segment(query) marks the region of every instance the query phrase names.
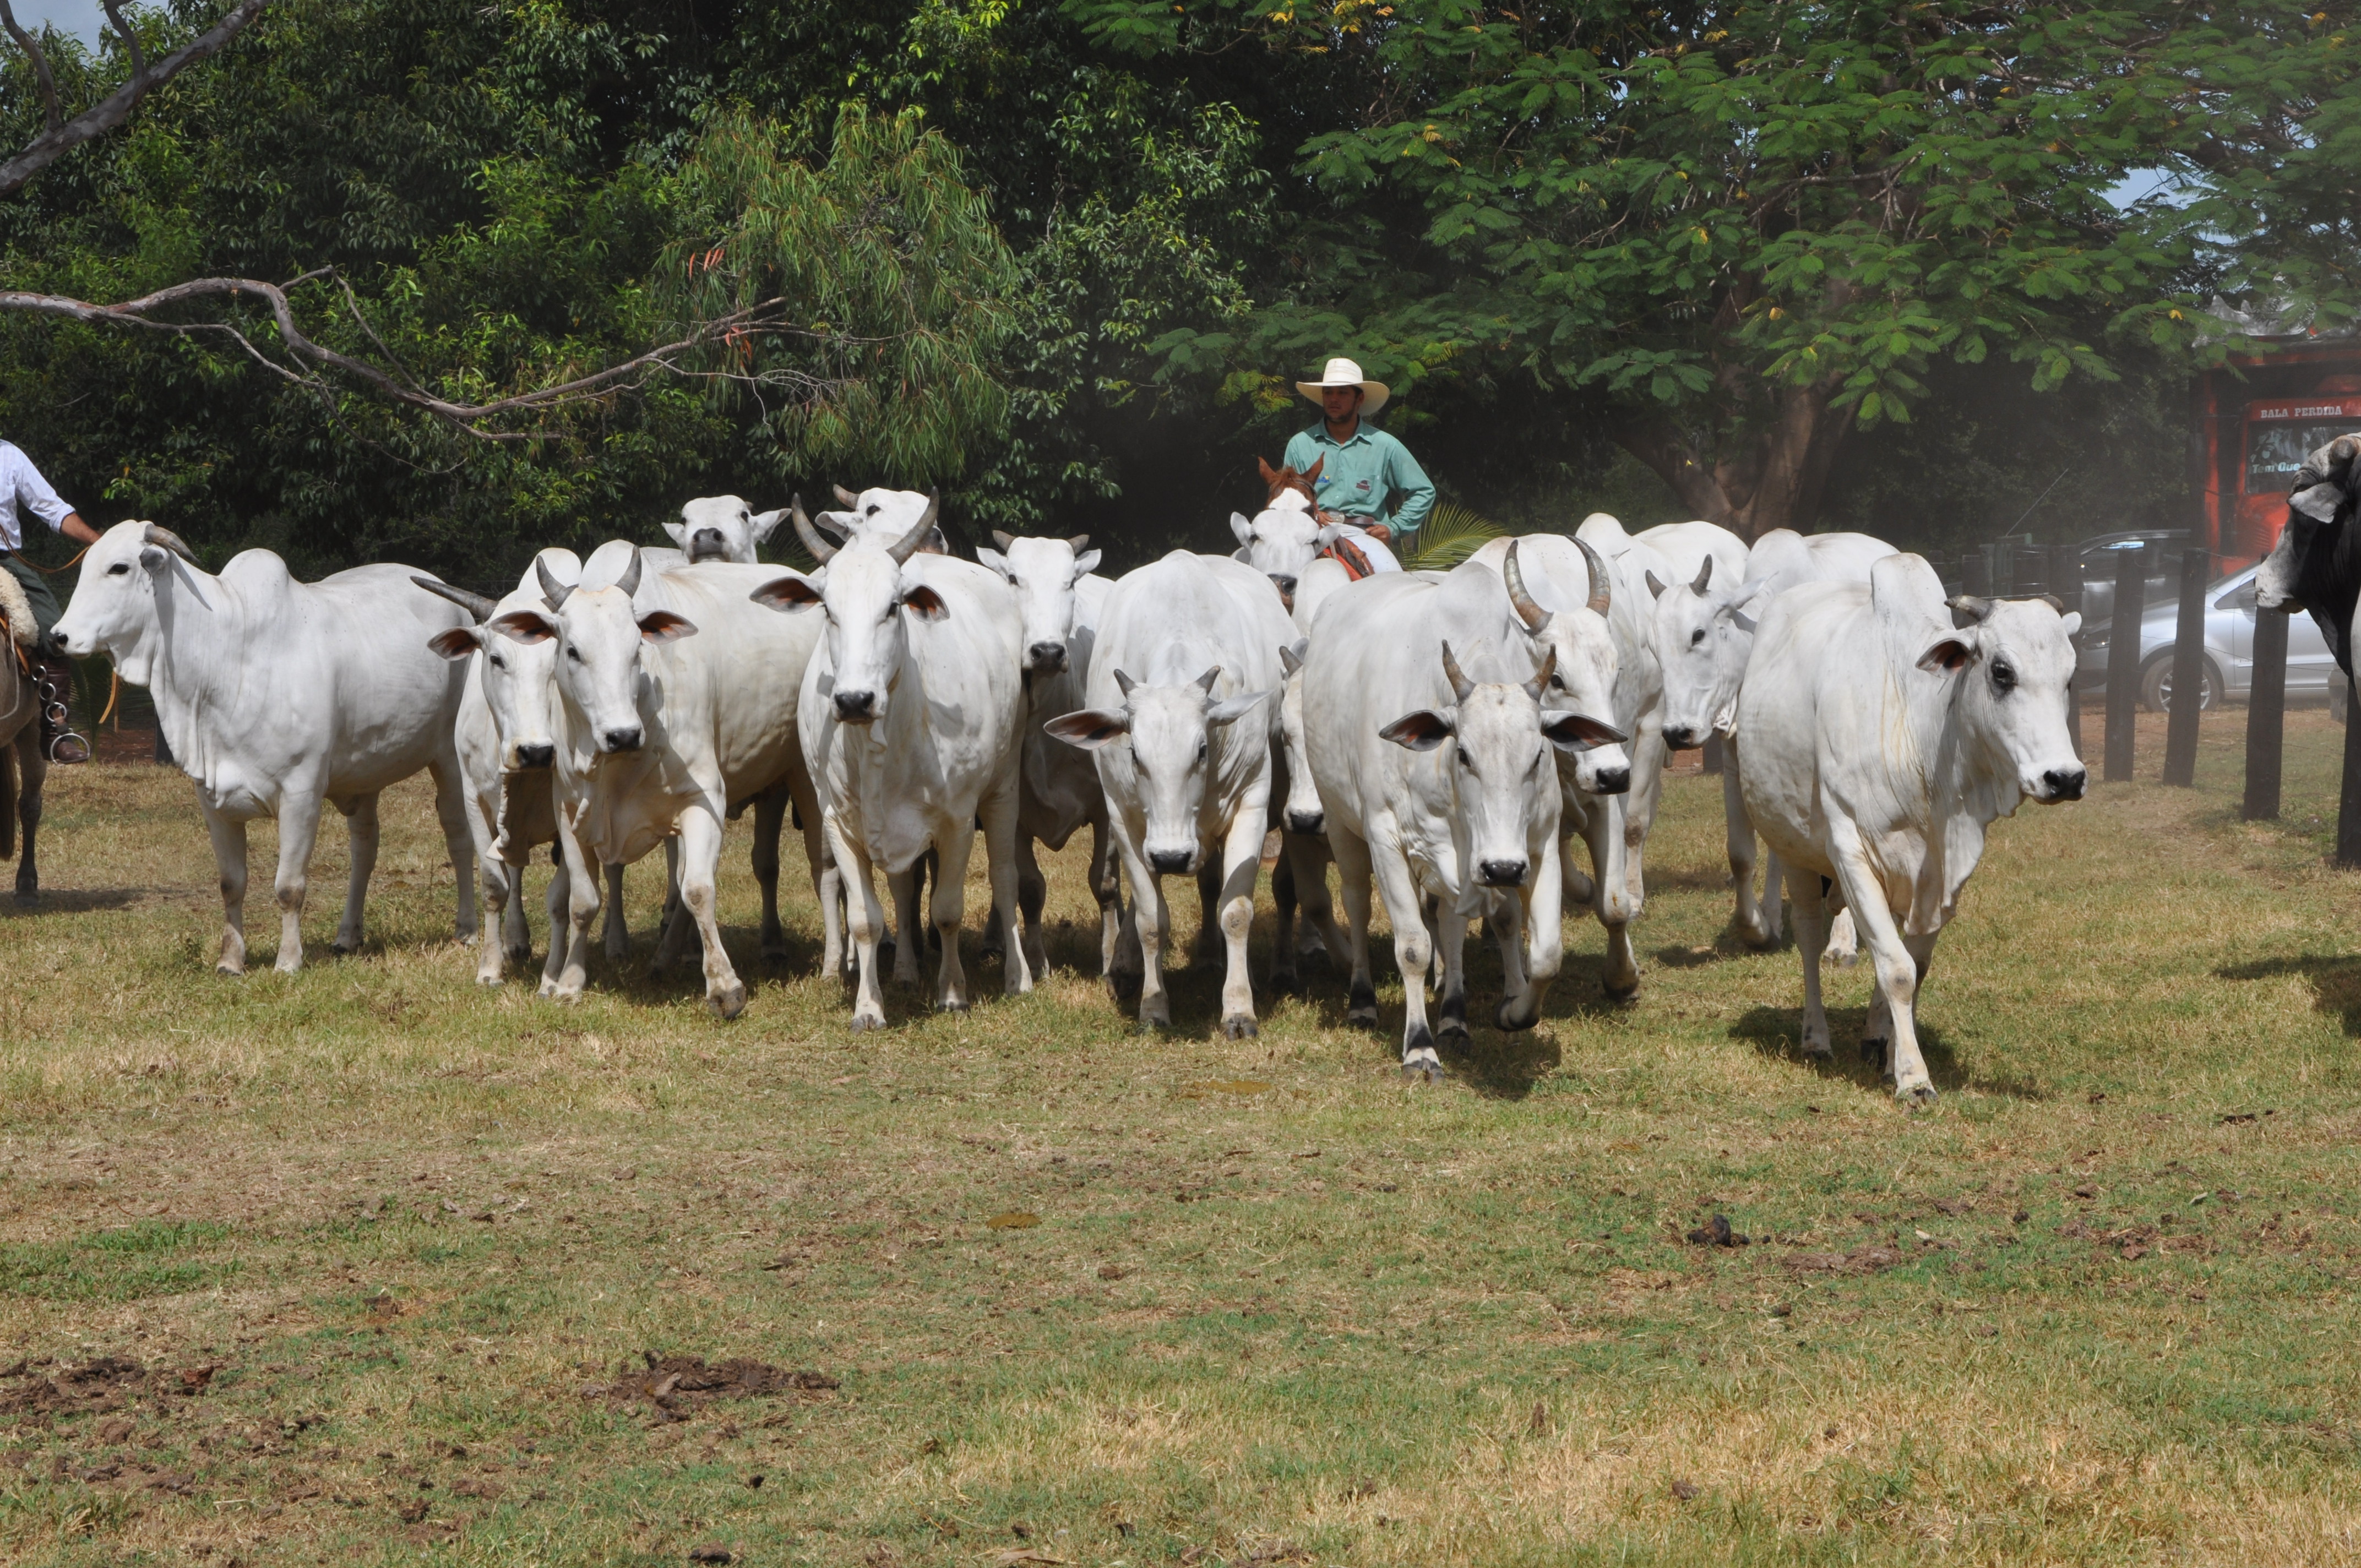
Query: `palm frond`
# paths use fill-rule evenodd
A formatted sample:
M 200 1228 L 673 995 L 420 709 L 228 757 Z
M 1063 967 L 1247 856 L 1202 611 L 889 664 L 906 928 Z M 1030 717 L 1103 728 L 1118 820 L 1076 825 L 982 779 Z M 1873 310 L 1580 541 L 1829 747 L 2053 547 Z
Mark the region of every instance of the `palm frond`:
M 1408 571 L 1446 571 L 1466 561 L 1488 541 L 1503 536 L 1504 529 L 1466 507 L 1453 502 L 1435 505 L 1421 528 L 1417 537 L 1418 554 L 1401 563 Z

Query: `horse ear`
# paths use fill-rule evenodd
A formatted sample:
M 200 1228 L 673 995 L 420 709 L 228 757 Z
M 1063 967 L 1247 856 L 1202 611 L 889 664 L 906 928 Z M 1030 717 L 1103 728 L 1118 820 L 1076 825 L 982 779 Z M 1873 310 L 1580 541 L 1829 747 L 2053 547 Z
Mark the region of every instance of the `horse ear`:
M 1307 484 L 1315 487 L 1324 467 L 1325 457 L 1324 454 L 1308 469 L 1300 476 Z
M 1257 459 L 1261 477 L 1267 485 L 1276 485 L 1281 477 L 1281 471 L 1273 469 L 1268 461 L 1257 455 Z

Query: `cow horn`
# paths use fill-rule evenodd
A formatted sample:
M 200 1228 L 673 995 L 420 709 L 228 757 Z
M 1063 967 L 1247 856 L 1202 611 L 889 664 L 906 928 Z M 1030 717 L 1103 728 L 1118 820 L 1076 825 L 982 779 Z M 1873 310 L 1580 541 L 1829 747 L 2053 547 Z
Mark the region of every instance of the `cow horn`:
M 2033 597 L 2040 602 L 2045 603 L 2061 617 L 2066 613 L 2066 608 L 2062 600 L 2055 595 L 2046 592 Z
M 791 498 L 790 519 L 806 547 L 819 564 L 826 564 L 841 547 L 829 543 L 820 534 L 801 505 L 799 493 Z
M 1585 557 L 1587 569 L 1590 592 L 1586 607 L 1603 617 L 1609 614 L 1611 602 L 1611 579 L 1603 561 L 1592 546 L 1577 537 L 1575 541 Z
M 832 485 L 833 492 L 842 506 L 849 508 L 857 508 L 859 497 L 856 493 L 840 485 Z
M 1448 641 L 1444 641 L 1441 646 L 1442 663 L 1455 695 L 1455 701 L 1464 704 L 1473 693 L 1474 685 L 1461 669 L 1453 654 Z
M 544 560 L 536 555 L 535 564 L 536 576 L 547 608 L 554 612 L 561 609 L 573 587 L 558 581 Z
M 143 543 L 159 545 L 180 556 L 192 565 L 202 565 L 190 546 L 171 531 L 149 521 L 143 525 Z
M 1693 593 L 1701 597 L 1708 591 L 1713 572 L 1713 558 L 1708 554 L 1702 562 L 1698 572 L 1691 586 Z
M 1947 607 L 1952 611 L 1954 629 L 1963 629 L 1982 623 L 1990 618 L 1995 608 L 1994 600 L 1961 594 L 1947 601 Z
M 1196 682 L 1205 693 L 1210 696 L 1222 672 L 1222 667 L 1217 665 L 1209 668 Z
M 1553 676 L 1556 659 L 1556 649 L 1553 645 L 1545 652 L 1542 663 L 1533 676 L 1523 685 L 1523 689 L 1538 703 Z
M 1113 670 L 1113 676 L 1120 694 L 1127 700 L 1137 683 L 1119 668 Z
M 1551 614 L 1532 598 L 1526 588 L 1519 563 L 1519 542 L 1512 541 L 1504 557 L 1503 576 L 1512 607 L 1530 633 L 1540 634 L 1549 623 Z
M 412 580 L 415 585 L 467 610 L 480 626 L 498 611 L 497 602 L 491 598 L 426 576 L 413 575 Z
M 1005 554 L 1011 550 L 1016 540 L 1016 536 L 1005 531 L 995 529 L 992 531 L 992 537 L 998 551 Z
M 928 539 L 935 528 L 939 501 L 939 491 L 929 494 L 928 505 L 918 521 L 902 539 L 889 548 L 889 554 L 897 565 L 906 563 Z
M 1067 542 L 1071 549 L 1078 555 L 1087 551 L 1091 537 L 1088 533 L 1082 533 L 1069 538 Z
M 615 585 L 628 598 L 635 595 L 642 582 L 643 559 L 640 549 L 635 545 L 632 550 L 630 565 L 626 571 L 617 581 Z

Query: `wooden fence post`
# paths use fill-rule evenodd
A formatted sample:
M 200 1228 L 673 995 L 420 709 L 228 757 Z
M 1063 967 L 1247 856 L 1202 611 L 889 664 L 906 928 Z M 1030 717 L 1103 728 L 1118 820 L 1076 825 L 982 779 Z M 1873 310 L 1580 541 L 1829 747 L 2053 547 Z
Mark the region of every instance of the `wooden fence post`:
M 2104 782 L 2127 782 L 2134 777 L 2136 707 L 2142 650 L 2147 546 L 2116 550 L 2117 568 L 2110 630 L 2103 773 Z
M 2183 553 L 2172 670 L 2167 747 L 2162 780 L 2163 784 L 2193 788 L 2206 657 L 2204 644 L 2205 592 L 2211 577 L 2212 556 L 2209 551 L 2191 547 Z M 2226 693 L 2217 693 L 2217 697 L 2226 701 Z
M 2061 545 L 2051 549 L 2048 576 L 2051 593 L 2061 603 L 2063 612 L 2080 612 L 2082 603 L 2081 572 L 2079 548 L 2072 545 Z M 2084 757 L 2081 717 L 2081 700 L 2076 682 L 2069 680 L 2068 721 L 2073 747 L 2078 759 Z M 2076 655 L 2078 669 L 2082 638 L 2079 632 L 2071 641 Z
M 2255 620 L 2246 755 L 2246 779 L 2242 817 L 2246 820 L 2276 819 L 2280 811 L 2289 612 L 2257 609 Z

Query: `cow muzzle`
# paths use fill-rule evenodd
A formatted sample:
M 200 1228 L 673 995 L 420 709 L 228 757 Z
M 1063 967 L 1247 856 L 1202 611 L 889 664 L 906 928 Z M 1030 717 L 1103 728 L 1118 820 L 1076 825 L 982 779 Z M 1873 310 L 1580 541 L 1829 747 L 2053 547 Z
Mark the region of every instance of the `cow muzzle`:
M 1484 859 L 1478 865 L 1479 881 L 1486 886 L 1508 888 L 1521 886 L 1528 870 L 1529 862 L 1523 859 Z
M 692 564 L 708 560 L 726 560 L 728 555 L 728 542 L 718 530 L 703 529 L 692 533 L 686 555 Z
M 839 720 L 848 723 L 863 724 L 873 721 L 876 715 L 876 693 L 868 689 L 839 689 L 833 695 L 833 701 Z
M 1663 731 L 1663 738 L 1669 750 L 1685 751 L 1700 747 L 1704 742 L 1704 738 L 1697 726 L 1666 726 Z
M 515 765 L 519 770 L 537 770 L 550 768 L 554 764 L 555 748 L 553 743 L 533 745 L 519 745 L 514 749 Z
M 1069 666 L 1068 649 L 1062 641 L 1045 641 L 1033 643 L 1027 650 L 1027 668 L 1029 673 L 1039 675 L 1056 674 L 1066 671 Z
M 633 753 L 642 748 L 644 731 L 641 726 L 613 728 L 603 730 L 600 737 L 602 751 L 609 753 Z
M 2037 800 L 2045 804 L 2076 801 L 2083 797 L 2087 783 L 2087 769 L 2079 766 L 2070 768 L 2056 768 L 2046 771 L 2040 777 L 2040 789 L 2031 792 Z
M 1629 766 L 1601 769 L 1598 773 L 1590 793 L 1605 795 L 1624 794 L 1629 791 L 1631 783 Z
M 1148 858 L 1151 868 L 1159 874 L 1186 874 L 1192 870 L 1196 855 L 1192 849 L 1168 849 L 1148 850 Z
M 1290 832 L 1301 834 L 1317 834 L 1323 831 L 1324 827 L 1324 812 L 1320 810 L 1290 810 L 1287 814 L 1287 825 Z

